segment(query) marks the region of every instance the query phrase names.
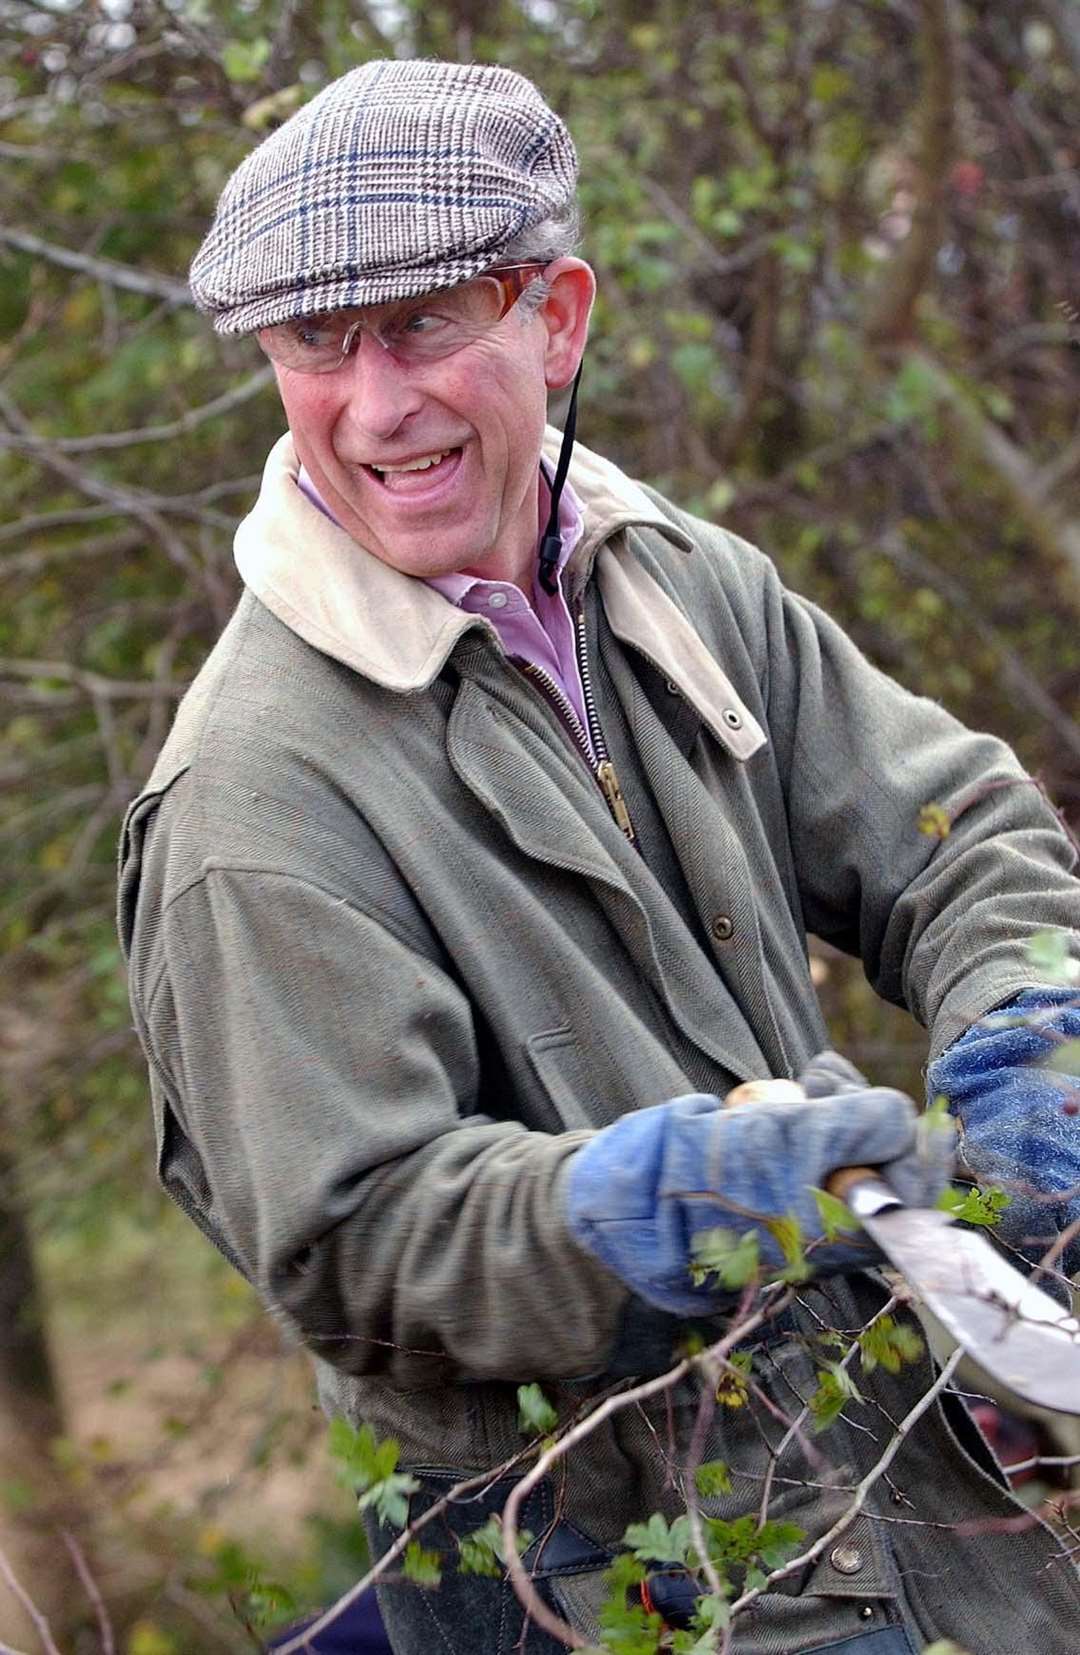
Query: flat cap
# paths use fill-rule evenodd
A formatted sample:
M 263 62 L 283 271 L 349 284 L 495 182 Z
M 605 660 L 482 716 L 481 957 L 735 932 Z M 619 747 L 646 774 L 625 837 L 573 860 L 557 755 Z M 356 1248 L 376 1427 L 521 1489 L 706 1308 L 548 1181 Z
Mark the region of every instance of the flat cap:
M 527 79 L 503 66 L 421 60 L 371 61 L 333 82 L 246 157 L 223 189 L 211 228 L 191 267 L 190 284 L 196 304 L 212 315 L 218 333 L 243 334 L 294 317 L 344 307 L 384 302 L 454 285 L 496 264 L 514 238 L 541 220 L 562 215 L 572 204 L 577 168 L 573 143 L 565 126 Z

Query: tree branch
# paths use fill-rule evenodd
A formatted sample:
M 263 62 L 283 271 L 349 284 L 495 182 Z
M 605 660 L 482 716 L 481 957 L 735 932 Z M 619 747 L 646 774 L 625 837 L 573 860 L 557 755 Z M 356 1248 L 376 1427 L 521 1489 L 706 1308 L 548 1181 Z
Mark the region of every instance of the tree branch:
M 273 368 L 265 366 L 238 385 L 205 405 L 189 410 L 170 423 L 76 437 L 51 437 L 28 432 L 0 432 L 0 449 L 11 448 L 33 453 L 42 452 L 72 454 L 130 447 L 145 443 L 171 440 L 189 433 L 205 422 L 218 417 L 258 395 L 274 382 Z
M 17 1578 L 4 1551 L 0 1548 L 0 1575 L 3 1579 L 34 1625 L 42 1644 L 46 1655 L 61 1655 L 53 1639 L 48 1621 L 34 1603 Z
M 73 270 L 122 289 L 167 300 L 173 306 L 189 306 L 193 303 L 188 285 L 161 274 L 141 271 L 109 259 L 85 254 L 49 243 L 31 233 L 0 225 L 0 242 L 68 269 Z
M 955 67 L 953 38 L 948 12 L 949 0 L 920 0 L 919 46 L 922 65 L 922 97 L 918 116 L 919 138 L 917 165 L 916 201 L 910 231 L 889 264 L 871 299 L 863 325 L 864 338 L 873 350 L 894 346 L 912 335 L 916 302 L 932 274 L 943 229 L 945 191 L 954 148 Z

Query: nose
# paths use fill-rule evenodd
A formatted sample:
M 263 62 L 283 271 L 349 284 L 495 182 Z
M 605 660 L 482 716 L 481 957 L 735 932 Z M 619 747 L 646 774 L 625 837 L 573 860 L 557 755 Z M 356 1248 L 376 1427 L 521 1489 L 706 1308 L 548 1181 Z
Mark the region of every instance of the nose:
M 340 420 L 354 439 L 381 444 L 396 435 L 423 405 L 424 393 L 415 372 L 396 361 L 390 352 L 365 330 L 361 330 L 355 339 L 352 351 L 338 371 L 343 376 L 347 376 L 348 400 Z

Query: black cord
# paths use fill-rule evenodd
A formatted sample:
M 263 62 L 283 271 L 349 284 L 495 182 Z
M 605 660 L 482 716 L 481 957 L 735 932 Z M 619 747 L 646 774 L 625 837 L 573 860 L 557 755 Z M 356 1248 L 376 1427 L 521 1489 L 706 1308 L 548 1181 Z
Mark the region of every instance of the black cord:
M 561 536 L 558 529 L 560 501 L 567 474 L 575 437 L 577 398 L 583 363 L 579 365 L 573 384 L 564 429 L 562 444 L 551 489 L 551 507 L 547 524 L 540 543 L 538 577 L 540 584 L 547 593 L 554 595 L 558 589 L 558 571 L 562 550 Z

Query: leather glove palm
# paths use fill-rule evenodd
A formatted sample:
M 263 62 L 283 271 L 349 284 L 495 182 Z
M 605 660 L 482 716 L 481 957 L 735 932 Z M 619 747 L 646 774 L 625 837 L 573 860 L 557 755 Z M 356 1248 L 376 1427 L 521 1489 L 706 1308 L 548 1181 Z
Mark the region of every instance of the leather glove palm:
M 920 1141 L 915 1105 L 897 1090 L 872 1087 L 838 1054 L 823 1053 L 799 1076 L 807 1101 L 763 1102 L 727 1111 L 716 1095 L 695 1094 L 632 1113 L 597 1133 L 569 1162 L 566 1207 L 571 1231 L 578 1242 L 649 1303 L 679 1315 L 706 1314 L 731 1297 L 711 1286 L 694 1287 L 690 1273 L 695 1235 L 722 1225 L 738 1238 L 753 1229 L 765 1271 L 783 1268 L 783 1253 L 767 1222 L 789 1215 L 797 1220 L 815 1274 L 840 1273 L 875 1263 L 881 1256 L 865 1236 L 826 1243 L 812 1186 L 823 1187 L 832 1171 L 852 1163 L 875 1166 L 908 1205 L 932 1205 L 947 1181 L 951 1165 L 951 1138 L 938 1132 Z

